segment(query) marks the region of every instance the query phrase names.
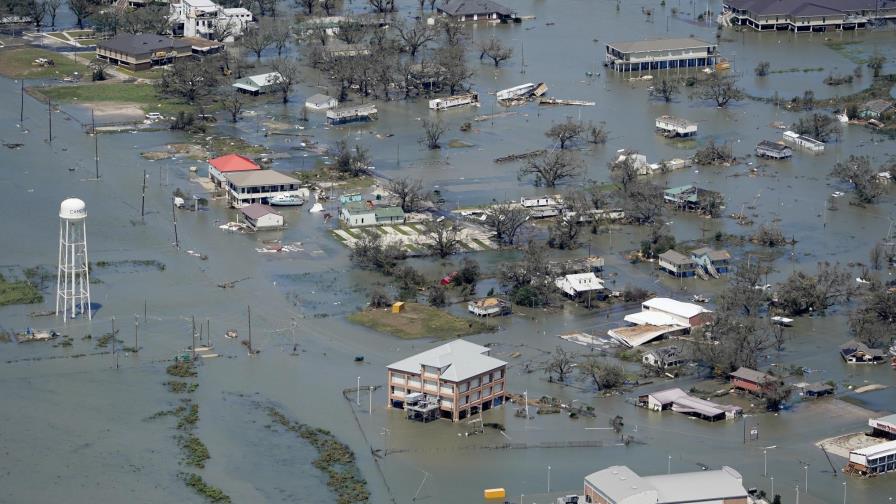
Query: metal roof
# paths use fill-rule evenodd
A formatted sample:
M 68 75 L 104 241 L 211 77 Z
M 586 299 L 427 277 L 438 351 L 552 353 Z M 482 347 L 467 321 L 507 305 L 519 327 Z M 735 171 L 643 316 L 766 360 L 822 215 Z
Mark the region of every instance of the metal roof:
M 209 160 L 209 164 L 221 172 L 233 172 L 255 170 L 260 170 L 259 166 L 247 157 L 237 154 L 231 153 Z
M 306 103 L 310 103 L 310 104 L 318 106 L 322 105 L 326 105 L 329 101 L 335 99 L 327 95 L 321 94 L 316 94 L 306 99 Z
M 438 8 L 439 11 L 454 16 L 497 13 L 508 17 L 512 12 L 510 8 L 491 0 L 453 0 L 443 6 Z
M 778 152 L 783 152 L 790 149 L 789 147 L 781 143 L 767 140 L 761 140 L 757 145 L 757 147 Z
M 874 421 L 879 422 L 888 423 L 896 425 L 896 414 L 892 414 L 886 416 L 873 419 Z
M 267 73 L 250 76 L 235 81 L 231 86 L 252 91 L 258 91 L 266 87 L 269 87 L 277 84 L 282 78 L 281 74 L 278 72 L 271 72 Z
M 655 52 L 660 51 L 669 51 L 685 49 L 693 49 L 710 47 L 714 47 L 717 45 L 695 38 L 668 38 L 664 39 L 658 39 L 623 42 L 612 42 L 607 45 L 623 53 Z
M 686 502 L 717 501 L 742 498 L 747 499 L 747 492 L 742 483 L 742 477 L 739 472 L 728 466 L 723 466 L 721 469 L 664 475 L 648 476 L 642 479 L 658 490 L 658 504 Z
M 506 366 L 507 362 L 488 356 L 489 348 L 462 339 L 458 339 L 442 345 L 388 365 L 388 369 L 414 374 L 420 374 L 422 365 L 441 369 L 440 378 L 447 381 L 460 382 L 501 367 Z
M 390 206 L 386 207 L 375 207 L 374 211 L 376 218 L 385 218 L 400 217 L 404 217 L 405 213 L 400 207 L 394 206 Z
M 688 318 L 704 313 L 710 313 L 710 311 L 696 304 L 683 302 L 668 298 L 663 298 L 657 297 L 643 302 L 642 306 L 653 310 L 657 310 L 681 317 Z
M 240 208 L 240 212 L 246 216 L 252 219 L 258 219 L 268 214 L 281 215 L 276 212 L 269 206 L 258 203 L 254 203 Z
M 728 260 L 732 259 L 730 253 L 725 250 L 721 249 L 714 249 L 707 247 L 702 247 L 692 251 L 691 255 L 695 257 L 699 257 L 705 255 L 712 261 Z
M 659 259 L 673 264 L 680 265 L 692 264 L 693 262 L 691 258 L 672 249 L 671 249 L 659 255 Z
M 885 442 L 854 450 L 849 453 L 852 454 L 856 454 L 868 457 L 877 458 L 877 456 L 886 452 L 892 452 L 896 453 L 896 440 L 893 441 Z
M 162 50 L 168 50 L 191 47 L 190 42 L 163 36 L 147 34 L 119 34 L 112 38 L 105 40 L 99 40 L 96 47 L 126 54 L 143 54 L 150 53 Z
M 636 504 L 648 503 L 656 504 L 658 495 L 657 490 L 636 473 L 626 466 L 612 466 L 585 476 L 585 483 L 593 488 L 607 500 L 612 503 L 622 502 Z
M 876 10 L 878 0 L 725 0 L 725 4 L 733 8 L 748 11 L 756 15 L 779 15 L 810 16 L 837 13 L 856 12 L 864 10 Z
M 272 170 L 259 170 L 255 171 L 248 171 L 234 172 L 225 174 L 225 178 L 236 186 L 241 187 L 290 184 L 299 184 L 299 180 L 279 172 Z
M 893 107 L 893 103 L 889 101 L 880 99 L 875 99 L 867 102 L 862 106 L 862 110 L 872 112 L 876 114 L 881 114 Z
M 739 378 L 754 383 L 760 384 L 767 380 L 772 379 L 771 375 L 745 367 L 741 367 L 734 372 L 730 373 L 731 377 Z

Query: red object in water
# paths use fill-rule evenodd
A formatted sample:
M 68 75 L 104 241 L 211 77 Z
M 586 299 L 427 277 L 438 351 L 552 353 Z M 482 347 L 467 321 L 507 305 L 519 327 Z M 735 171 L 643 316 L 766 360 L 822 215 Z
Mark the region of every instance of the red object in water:
M 456 271 L 442 278 L 440 282 L 441 285 L 446 286 L 451 284 L 458 274 Z

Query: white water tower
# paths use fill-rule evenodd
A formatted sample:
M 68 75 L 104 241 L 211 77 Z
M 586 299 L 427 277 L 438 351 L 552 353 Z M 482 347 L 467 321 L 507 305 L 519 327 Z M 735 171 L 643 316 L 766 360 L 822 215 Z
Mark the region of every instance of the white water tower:
M 60 315 L 60 307 L 64 320 L 74 318 L 77 314 L 86 315 L 91 319 L 89 274 L 86 238 L 86 203 L 80 199 L 70 198 L 61 202 L 59 215 L 60 219 L 59 252 L 56 303 L 56 315 Z

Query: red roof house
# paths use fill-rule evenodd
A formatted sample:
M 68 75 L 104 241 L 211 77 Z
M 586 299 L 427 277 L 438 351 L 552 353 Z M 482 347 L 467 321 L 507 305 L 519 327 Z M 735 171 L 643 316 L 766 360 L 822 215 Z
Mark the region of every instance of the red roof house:
M 241 172 L 245 171 L 260 170 L 261 168 L 250 159 L 241 155 L 232 153 L 209 160 L 209 179 L 219 187 L 223 187 L 224 181 L 224 173 Z

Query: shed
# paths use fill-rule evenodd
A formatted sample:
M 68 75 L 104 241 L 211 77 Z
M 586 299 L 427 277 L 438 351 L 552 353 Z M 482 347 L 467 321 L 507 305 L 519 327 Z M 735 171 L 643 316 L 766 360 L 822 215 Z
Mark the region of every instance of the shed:
M 452 17 L 460 21 L 473 21 L 490 19 L 493 20 L 502 20 L 512 17 L 512 13 L 511 9 L 492 0 L 451 0 L 446 4 L 436 9 L 444 15 Z
M 782 143 L 766 140 L 762 140 L 757 145 L 755 151 L 757 156 L 772 159 L 784 159 L 792 157 L 792 149 L 788 146 Z
M 819 382 L 805 384 L 802 388 L 804 396 L 809 397 L 820 397 L 826 395 L 830 395 L 834 393 L 834 387 L 828 384 Z
M 868 119 L 880 119 L 883 114 L 893 108 L 893 103 L 889 101 L 881 99 L 874 99 L 863 104 L 859 111 L 859 116 Z
M 282 215 L 276 212 L 269 206 L 258 203 L 254 203 L 240 208 L 240 212 L 244 217 L 247 223 L 255 230 L 272 229 L 282 228 L 284 225 L 284 219 Z
M 405 306 L 405 302 L 401 301 L 397 301 L 392 304 L 391 311 L 393 314 L 397 314 L 402 312 L 404 310 Z
M 317 110 L 325 110 L 334 108 L 338 105 L 338 101 L 334 98 L 323 94 L 316 94 L 306 99 L 305 106 L 310 109 Z
M 768 384 L 779 381 L 775 377 L 759 371 L 744 367 L 740 367 L 739 369 L 729 374 L 732 386 L 759 395 L 765 394 Z
M 235 81 L 231 86 L 242 92 L 257 96 L 272 91 L 275 87 L 283 78 L 279 72 L 270 72 L 268 73 L 250 76 Z

